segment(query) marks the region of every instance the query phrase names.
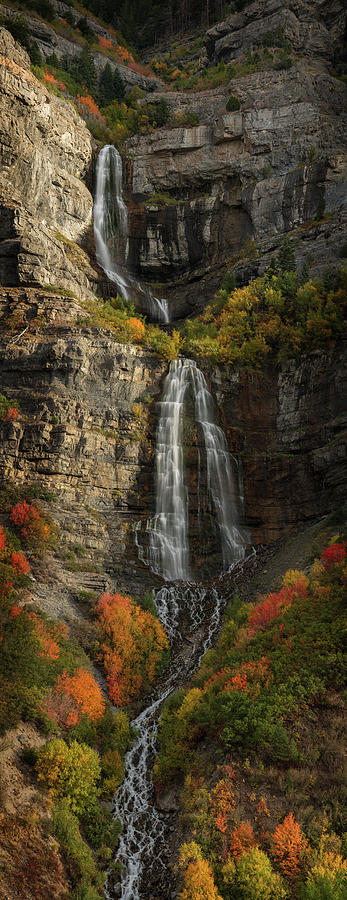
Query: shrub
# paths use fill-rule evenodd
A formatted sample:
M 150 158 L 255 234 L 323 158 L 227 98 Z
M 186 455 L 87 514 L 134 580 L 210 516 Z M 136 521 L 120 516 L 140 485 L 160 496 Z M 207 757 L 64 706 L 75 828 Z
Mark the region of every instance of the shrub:
M 28 542 L 41 546 L 49 543 L 51 536 L 51 529 L 49 523 L 45 521 L 39 510 L 33 505 L 29 503 L 25 499 L 18 503 L 11 509 L 10 516 L 11 521 L 20 531 L 23 538 Z
M 231 896 L 243 900 L 283 900 L 289 895 L 280 876 L 273 871 L 270 861 L 264 852 L 254 847 L 239 859 L 236 864 L 230 861 L 222 868 L 223 882 L 231 887 Z
M 162 659 L 163 652 L 168 646 L 168 640 L 164 630 L 158 619 L 140 608 L 131 598 L 116 594 L 112 595 L 106 592 L 101 596 L 96 608 L 104 639 L 102 646 L 103 661 L 107 674 L 108 687 L 111 700 L 117 705 L 125 704 L 138 695 L 142 685 L 151 685 Z
M 328 571 L 344 562 L 346 554 L 346 543 L 336 543 L 331 545 L 324 550 L 321 555 L 321 559 L 323 563 L 324 568 Z
M 105 708 L 105 702 L 102 696 L 101 690 L 91 673 L 84 669 L 79 669 L 72 676 L 64 672 L 58 677 L 56 683 L 43 705 L 48 716 L 58 724 L 67 728 L 77 725 L 81 716 L 86 716 L 95 724 L 103 715 Z
M 62 799 L 54 805 L 52 815 L 52 829 L 60 844 L 67 862 L 70 875 L 75 884 L 83 879 L 85 888 L 89 889 L 89 885 L 96 884 L 101 890 L 103 878 L 103 874 L 98 872 L 91 850 L 82 838 L 77 817 L 72 811 L 67 799 Z M 100 897 L 99 890 L 94 896 Z M 83 897 L 86 897 L 86 893 L 83 893 Z
M 180 900 L 213 900 L 222 900 L 218 892 L 214 882 L 213 873 L 210 864 L 203 857 L 199 846 L 194 841 L 189 844 L 183 844 L 180 851 L 180 867 L 183 872 L 184 886 L 183 891 L 179 894 Z
M 294 818 L 293 814 L 289 813 L 285 818 L 282 824 L 278 825 L 272 838 L 272 855 L 286 877 L 293 879 L 297 878 L 300 874 L 304 865 L 307 861 L 308 853 L 310 849 L 308 842 L 302 833 L 300 825 Z
M 39 751 L 36 767 L 39 780 L 48 791 L 52 798 L 58 800 L 65 798 L 72 810 L 78 814 L 82 813 L 90 806 L 95 804 L 98 790 L 97 785 L 101 772 L 98 754 L 88 746 L 73 741 L 69 747 L 62 739 L 53 739 Z
M 226 110 L 229 112 L 238 111 L 240 108 L 241 104 L 240 99 L 233 95 L 230 95 L 227 102 L 226 106 Z
M 246 853 L 251 849 L 257 846 L 257 844 L 251 823 L 248 821 L 240 824 L 231 831 L 229 842 L 230 853 L 233 859 L 239 859 L 242 855 Z

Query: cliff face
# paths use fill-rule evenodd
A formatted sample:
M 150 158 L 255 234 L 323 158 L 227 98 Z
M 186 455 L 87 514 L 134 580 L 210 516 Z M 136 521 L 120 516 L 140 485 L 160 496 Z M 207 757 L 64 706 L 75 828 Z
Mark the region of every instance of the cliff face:
M 298 262 L 302 263 L 307 255 L 312 254 L 314 271 L 319 271 L 327 262 L 338 258 L 346 223 L 346 157 L 344 148 L 346 125 L 344 110 L 346 87 L 328 74 L 324 63 L 299 60 L 288 71 L 255 73 L 225 87 L 194 95 L 164 95 L 175 110 L 197 110 L 204 125 L 161 130 L 150 136 L 133 138 L 128 146 L 131 161 L 128 178 L 133 203 L 130 215 L 130 258 L 134 269 L 146 280 L 171 282 L 168 287 L 172 297 L 172 314 L 178 316 L 202 305 L 219 283 L 223 267 L 232 265 L 242 280 L 263 269 L 283 233 L 291 232 L 295 238 Z M 319 206 L 322 202 L 332 219 L 328 229 L 316 222 Z M 229 91 L 241 100 L 240 112 L 225 113 Z M 317 238 L 320 246 L 319 254 L 315 249 Z
M 90 168 L 92 152 L 90 133 L 72 106 L 51 94 L 31 73 L 29 57 L 4 29 L 0 29 L 0 87 L 1 101 L 0 124 L 1 169 L 0 182 L 1 195 L 0 208 L 1 237 L 0 246 L 0 283 L 8 285 L 35 284 L 42 286 L 57 283 L 81 297 L 97 287 L 98 277 L 82 250 L 74 249 L 74 242 L 81 242 L 88 234 L 92 219 L 92 196 L 85 183 Z

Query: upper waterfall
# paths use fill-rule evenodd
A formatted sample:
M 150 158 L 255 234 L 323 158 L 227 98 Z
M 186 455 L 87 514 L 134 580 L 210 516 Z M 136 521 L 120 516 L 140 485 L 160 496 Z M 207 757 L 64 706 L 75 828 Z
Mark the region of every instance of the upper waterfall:
M 189 537 L 189 500 L 186 482 L 183 436 L 188 395 L 192 403 L 195 426 L 200 429 L 205 453 L 207 497 L 203 500 L 213 522 L 217 522 L 223 569 L 227 568 L 243 559 L 250 540 L 247 530 L 239 524 L 243 514 L 244 501 L 240 465 L 229 453 L 225 434 L 216 421 L 215 406 L 204 377 L 194 361 L 189 359 L 178 359 L 171 362 L 159 408 L 159 420 L 157 429 L 155 475 L 156 506 L 154 516 L 148 520 L 146 528 L 149 537 L 146 557 L 140 545 L 138 531 L 136 537 L 142 560 L 149 564 L 154 571 L 168 581 L 192 580 L 191 551 Z M 199 455 L 198 488 L 198 519 L 200 510 L 200 468 L 202 464 Z
M 94 233 L 97 261 L 104 270 L 108 278 L 116 284 L 118 290 L 126 302 L 140 295 L 140 302 L 144 312 L 149 314 L 153 318 L 164 323 L 169 323 L 168 300 L 155 298 L 149 288 L 144 288 L 127 272 L 128 230 L 128 220 L 127 209 L 123 199 L 122 185 L 123 181 L 121 156 L 113 145 L 105 145 L 98 155 L 96 167 L 96 183 L 94 205 Z

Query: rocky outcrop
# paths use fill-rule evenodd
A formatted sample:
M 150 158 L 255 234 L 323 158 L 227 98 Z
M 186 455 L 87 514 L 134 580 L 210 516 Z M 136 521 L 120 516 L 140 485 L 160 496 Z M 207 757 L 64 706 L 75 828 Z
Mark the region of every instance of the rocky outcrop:
M 1 167 L 0 184 L 1 190 L 0 213 L 1 231 L 0 254 L 0 281 L 4 284 L 57 284 L 80 295 L 95 289 L 98 279 L 87 259 L 74 260 L 73 243 L 84 240 L 91 229 L 93 200 L 84 180 L 89 173 L 92 157 L 91 136 L 83 121 L 70 104 L 55 97 L 31 74 L 29 57 L 14 41 L 7 31 L 0 29 L 0 82 L 1 104 L 0 123 Z
M 324 0 L 311 0 L 310 4 L 302 0 L 268 0 L 264 3 L 257 0 L 244 9 L 241 13 L 230 16 L 223 22 L 219 23 L 208 31 L 206 37 L 206 46 L 209 59 L 217 62 L 221 60 L 229 61 L 248 50 L 252 50 L 263 45 L 265 36 L 269 34 L 273 35 L 273 45 L 276 46 L 276 33 L 280 31 L 295 50 L 304 52 L 306 56 L 320 56 L 331 58 L 336 47 L 336 42 L 340 41 L 344 31 L 346 19 L 345 7 L 342 0 L 331 2 Z
M 194 127 L 165 128 L 150 135 L 134 137 L 127 144 L 131 162 L 128 172 L 130 215 L 130 263 L 139 277 L 157 282 L 180 281 L 171 291 L 173 314 L 179 316 L 204 304 L 221 277 L 221 267 L 234 265 L 247 256 L 250 238 L 254 243 L 250 251 L 259 259 L 256 271 L 262 271 L 262 254 L 268 252 L 268 242 L 276 241 L 279 235 L 295 230 L 296 242 L 301 243 L 300 225 L 314 222 L 321 208 L 332 217 L 331 231 L 342 216 L 342 225 L 336 226 L 335 247 L 329 246 L 330 259 L 338 260 L 346 218 L 345 212 L 347 171 L 345 147 L 346 118 L 343 113 L 346 87 L 327 73 L 323 65 L 302 60 L 287 71 L 257 73 L 231 83 L 229 90 L 237 95 L 241 103 L 240 112 L 225 112 L 228 90 L 223 88 L 199 95 L 167 95 L 171 106 L 182 110 L 195 103 L 204 122 Z M 305 253 L 313 253 L 313 262 L 320 266 L 323 259 L 314 253 L 315 232 L 309 247 L 305 233 Z M 304 257 L 298 245 L 298 260 Z

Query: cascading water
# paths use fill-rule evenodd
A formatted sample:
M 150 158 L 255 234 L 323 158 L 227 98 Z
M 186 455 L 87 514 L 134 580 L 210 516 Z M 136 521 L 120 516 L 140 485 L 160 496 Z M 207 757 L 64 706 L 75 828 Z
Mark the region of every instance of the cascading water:
M 205 449 L 209 503 L 218 523 L 224 570 L 238 562 L 244 557 L 249 538 L 247 531 L 239 526 L 238 519 L 242 508 L 243 498 L 240 486 L 242 479 L 239 471 L 237 480 L 233 475 L 229 450 L 224 432 L 216 423 L 215 406 L 203 375 L 193 360 L 180 359 L 172 361 L 165 383 L 162 401 L 158 404 L 160 412 L 156 446 L 156 514 L 147 522 L 146 531 L 149 536 L 149 543 L 147 559 L 143 551 L 141 557 L 158 574 L 168 581 L 190 580 L 188 526 L 188 501 L 184 472 L 183 419 L 186 396 L 189 388 L 193 396 L 196 422 L 201 428 Z M 198 492 L 200 495 L 200 465 L 198 479 Z M 137 532 L 137 542 L 139 546 L 139 536 Z
M 161 680 L 161 685 L 153 695 L 150 704 L 132 723 L 137 736 L 126 758 L 125 777 L 116 798 L 115 813 L 123 821 L 123 833 L 120 840 L 118 859 L 124 866 L 121 884 L 121 900 L 141 900 L 149 883 L 156 882 L 155 895 L 168 898 L 167 885 L 158 887 L 158 870 L 165 874 L 168 862 L 165 848 L 167 823 L 165 815 L 156 808 L 150 769 L 154 756 L 158 719 L 161 705 L 170 694 L 190 678 L 218 631 L 223 601 L 216 589 L 192 583 L 190 579 L 188 499 L 184 467 L 184 413 L 188 392 L 193 403 L 195 421 L 202 434 L 205 451 L 209 501 L 217 521 L 224 568 L 230 568 L 244 559 L 249 538 L 247 531 L 238 525 L 238 517 L 243 505 L 242 477 L 237 467 L 235 478 L 224 432 L 217 424 L 214 404 L 203 375 L 193 360 L 179 359 L 171 363 L 160 404 L 156 446 L 156 509 L 154 517 L 147 522 L 148 549 L 146 557 L 139 540 L 140 527 L 134 530 L 140 558 L 168 582 L 155 596 L 156 611 L 175 649 L 175 659 Z M 201 490 L 199 470 L 198 477 L 198 495 Z M 200 515 L 200 501 L 198 497 L 198 519 Z
M 155 298 L 149 289 L 144 289 L 127 271 L 126 265 L 128 242 L 128 222 L 127 209 L 123 199 L 122 188 L 122 159 L 116 148 L 112 145 L 105 145 L 99 153 L 96 166 L 96 185 L 94 205 L 94 234 L 97 260 L 109 279 L 115 283 L 118 290 L 127 303 L 133 297 L 140 295 L 143 311 L 147 313 L 153 318 L 164 323 L 169 323 L 168 300 Z

